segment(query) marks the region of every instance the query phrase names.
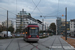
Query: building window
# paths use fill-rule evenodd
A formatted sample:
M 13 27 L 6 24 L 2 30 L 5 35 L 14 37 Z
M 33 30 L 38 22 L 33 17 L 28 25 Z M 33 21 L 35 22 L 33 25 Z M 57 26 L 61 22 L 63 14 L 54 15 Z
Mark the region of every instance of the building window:
M 68 22 L 67 23 L 68 25 Z
M 74 27 L 75 29 L 75 26 Z

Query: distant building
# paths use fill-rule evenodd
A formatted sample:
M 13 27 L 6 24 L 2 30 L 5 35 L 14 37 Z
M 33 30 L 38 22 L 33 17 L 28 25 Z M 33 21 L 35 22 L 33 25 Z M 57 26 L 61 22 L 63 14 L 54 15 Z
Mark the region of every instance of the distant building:
M 61 18 L 57 17 L 56 24 L 56 34 L 60 34 L 61 33 L 60 29 L 61 23 Z
M 0 25 L 2 25 L 2 22 L 0 22 Z
M 42 22 L 41 21 L 31 17 L 30 13 L 28 13 L 25 11 L 24 10 L 23 8 L 21 12 L 20 10 L 20 14 L 19 12 L 17 16 L 16 14 L 16 29 L 21 29 L 21 33 L 25 27 L 26 28 L 28 24 L 33 23 L 38 24 L 39 28 L 39 30 L 42 30 Z
M 8 27 L 9 27 L 12 26 L 13 28 L 13 22 L 10 20 L 8 20 Z M 2 26 L 3 26 L 7 27 L 7 20 L 3 22 L 2 21 Z
M 16 14 L 16 29 L 20 29 L 20 27 L 22 31 L 28 24 L 28 19 L 26 19 L 30 16 L 28 12 L 27 14 L 26 11 L 25 12 L 23 8 L 21 12 L 20 10 L 20 14 L 19 12 L 17 16 Z
M 70 20 L 70 30 L 71 36 L 75 36 L 75 19 L 71 19 L 73 20 Z
M 57 26 L 56 30 L 57 34 L 64 34 L 65 36 L 65 19 L 61 19 L 59 16 L 56 21 L 56 28 Z M 67 33 L 70 33 L 70 21 L 67 21 Z

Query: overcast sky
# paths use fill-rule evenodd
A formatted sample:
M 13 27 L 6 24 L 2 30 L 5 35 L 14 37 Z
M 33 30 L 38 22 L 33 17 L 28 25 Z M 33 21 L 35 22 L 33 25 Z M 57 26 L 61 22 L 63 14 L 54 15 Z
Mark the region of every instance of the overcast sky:
M 19 11 L 21 11 L 23 8 L 26 12 L 31 13 L 31 15 L 33 18 L 35 18 L 35 19 L 40 19 L 41 20 L 44 19 L 45 22 L 47 23 L 50 24 L 50 23 L 55 22 L 56 23 L 56 17 L 45 17 L 45 18 L 43 17 L 43 18 L 40 18 L 40 15 L 42 15 L 42 16 L 60 16 L 61 18 L 62 14 L 64 14 L 65 15 L 65 7 L 67 7 L 68 10 L 67 9 L 68 13 L 67 12 L 68 22 L 70 19 L 75 19 L 75 0 L 0 0 L 0 22 L 5 21 L 7 15 L 6 15 L 6 10 L 11 11 L 11 12 L 9 12 L 9 18 L 16 18 L 16 15 L 15 14 L 19 13 Z M 12 14 L 11 12 L 13 12 Z M 36 6 L 38 6 L 36 7 Z M 5 9 L 7 9 L 5 10 Z M 63 17 L 63 18 L 65 18 Z M 38 4 L 39 3 L 39 4 Z M 3 9 L 4 8 L 4 9 Z

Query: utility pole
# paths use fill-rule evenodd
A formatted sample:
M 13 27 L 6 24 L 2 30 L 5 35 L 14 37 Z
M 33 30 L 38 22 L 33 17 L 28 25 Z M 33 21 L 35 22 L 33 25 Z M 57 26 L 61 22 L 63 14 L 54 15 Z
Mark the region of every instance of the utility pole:
M 7 11 L 7 38 L 8 36 L 8 9 Z
M 46 30 L 46 22 L 45 24 L 45 32 Z
M 65 40 L 67 40 L 67 6 L 65 9 Z
M 57 19 L 56 21 L 56 36 L 57 34 Z
M 20 21 L 21 19 L 20 28 L 20 34 L 22 31 L 22 17 L 24 16 L 21 16 L 21 17 Z
M 42 30 L 43 31 L 44 19 L 42 19 Z M 43 32 L 42 32 L 42 36 L 43 36 Z

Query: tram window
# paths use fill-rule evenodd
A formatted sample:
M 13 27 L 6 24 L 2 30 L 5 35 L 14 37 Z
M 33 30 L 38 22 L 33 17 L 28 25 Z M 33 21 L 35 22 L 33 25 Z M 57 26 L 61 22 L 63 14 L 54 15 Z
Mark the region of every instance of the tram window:
M 38 29 L 31 29 L 29 30 L 30 34 L 31 35 L 38 35 Z

